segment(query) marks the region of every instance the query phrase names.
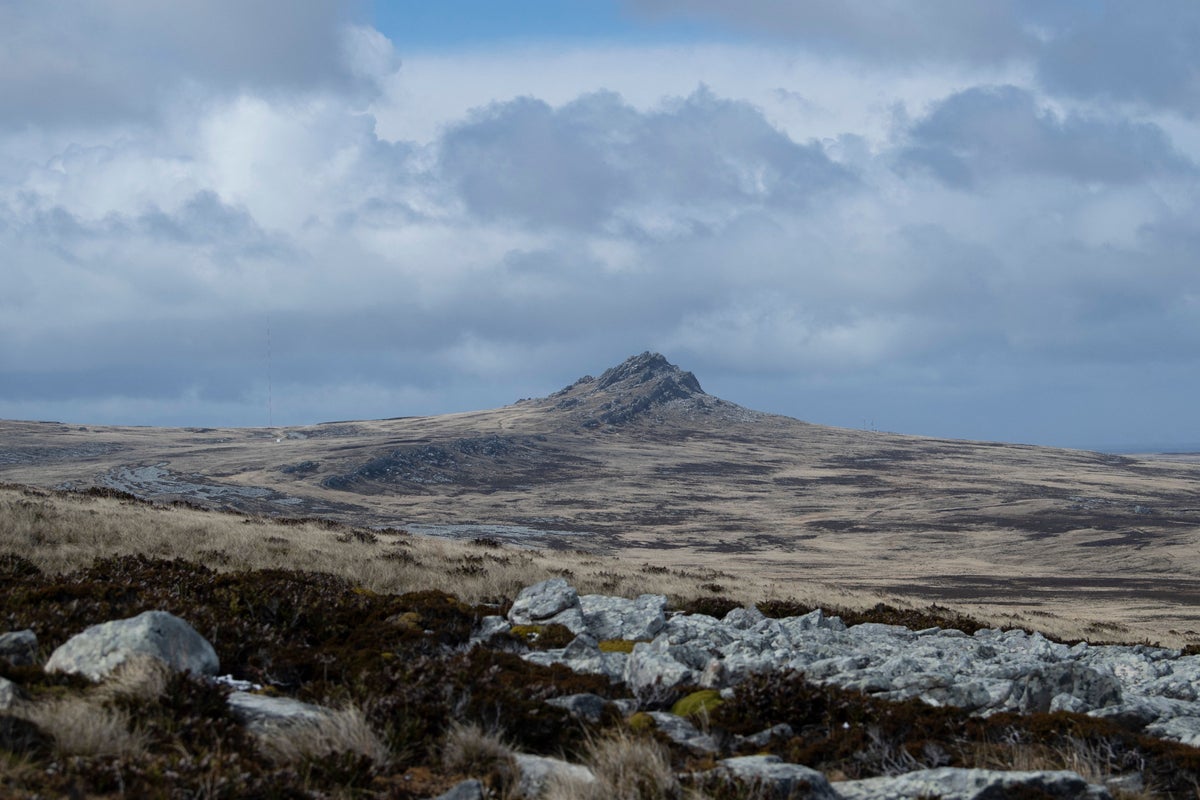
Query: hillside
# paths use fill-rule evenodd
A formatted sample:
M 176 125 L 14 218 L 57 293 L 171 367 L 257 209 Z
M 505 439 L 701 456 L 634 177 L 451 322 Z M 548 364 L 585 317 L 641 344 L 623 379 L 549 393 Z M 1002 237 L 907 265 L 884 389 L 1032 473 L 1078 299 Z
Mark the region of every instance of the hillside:
M 49 488 L 109 487 L 147 498 L 271 516 L 322 517 L 366 527 L 399 528 L 469 539 L 482 536 L 539 547 L 590 550 L 670 568 L 705 569 L 718 564 L 734 581 L 749 577 L 798 590 L 812 584 L 947 603 L 973 611 L 1042 617 L 1048 624 L 1102 638 L 1188 642 L 1200 639 L 1196 602 L 1200 597 L 1200 465 L 1028 446 L 947 440 L 831 428 L 753 411 L 706 394 L 696 377 L 648 352 L 545 397 L 482 412 L 268 429 L 160 429 L 0 421 L 0 479 Z

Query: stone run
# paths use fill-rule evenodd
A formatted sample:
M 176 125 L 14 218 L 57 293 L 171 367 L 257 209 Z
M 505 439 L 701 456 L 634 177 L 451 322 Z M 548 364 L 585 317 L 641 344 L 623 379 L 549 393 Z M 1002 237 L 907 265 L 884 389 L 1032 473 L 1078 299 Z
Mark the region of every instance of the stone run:
M 508 620 L 489 618 L 483 624 L 484 639 L 523 619 L 542 624 L 566 619 L 578 637 L 565 648 L 527 653 L 525 659 L 542 664 L 561 663 L 578 672 L 601 674 L 622 685 L 644 705 L 663 704 L 677 687 L 692 685 L 727 690 L 753 673 L 796 670 L 815 683 L 856 690 L 888 700 L 919 699 L 933 706 L 954 706 L 976 714 L 1065 710 L 1133 722 L 1153 736 L 1200 746 L 1200 656 L 1184 656 L 1180 651 L 1141 645 L 1069 646 L 1018 630 L 983 629 L 970 636 L 958 630 L 935 628 L 915 631 L 899 626 L 869 623 L 849 627 L 819 610 L 800 616 L 773 620 L 753 608 L 734 609 L 720 619 L 701 614 L 665 614 L 666 600 L 660 595 L 643 595 L 635 600 L 591 595 L 580 597 L 561 577 L 525 589 Z M 604 639 L 634 640 L 630 653 L 598 646 Z M 538 617 L 523 612 L 527 608 L 540 608 Z

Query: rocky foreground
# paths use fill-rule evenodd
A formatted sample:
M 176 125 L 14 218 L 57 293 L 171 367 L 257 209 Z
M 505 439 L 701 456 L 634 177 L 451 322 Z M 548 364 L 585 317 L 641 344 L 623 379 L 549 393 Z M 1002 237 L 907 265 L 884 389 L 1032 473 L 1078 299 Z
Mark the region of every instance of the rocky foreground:
M 510 603 L 470 608 L 439 592 L 378 596 L 327 576 L 278 570 L 218 575 L 198 565 L 142 559 L 103 560 L 74 574 L 46 576 L 16 556 L 0 556 L 0 630 L 27 625 L 0 636 L 0 794 L 6 797 L 103 796 L 170 797 L 629 798 L 1030 798 L 1191 797 L 1199 780 L 1200 658 L 1153 647 L 1068 645 L 1022 631 L 917 629 L 872 620 L 850 625 L 820 610 L 770 616 L 757 608 L 671 609 L 663 596 L 581 596 L 561 577 L 529 587 Z M 606 743 L 618 743 L 622 761 L 596 757 Z M 661 763 L 654 779 L 646 778 L 649 762 Z
M 802 616 L 771 620 L 755 608 L 736 608 L 720 619 L 703 614 L 667 615 L 666 597 L 646 594 L 634 600 L 593 595 L 580 596 L 561 578 L 529 587 L 518 597 L 506 619 L 487 617 L 478 640 L 521 624 L 562 625 L 577 635 L 568 646 L 525 656 L 539 663 L 562 663 L 576 671 L 601 674 L 625 686 L 644 704 L 669 695 L 680 686 L 697 686 L 725 691 L 758 673 L 797 671 L 815 683 L 859 691 L 883 699 L 899 701 L 916 698 L 934 706 L 951 706 L 979 714 L 1069 711 L 1134 724 L 1152 735 L 1193 745 L 1200 745 L 1200 656 L 1183 656 L 1180 651 L 1147 646 L 1092 646 L 1083 641 L 1070 646 L 1019 630 L 979 629 L 972 636 L 958 630 L 935 627 L 915 631 L 895 624 L 865 623 L 850 626 L 818 609 Z M 602 640 L 636 640 L 629 653 L 602 650 Z

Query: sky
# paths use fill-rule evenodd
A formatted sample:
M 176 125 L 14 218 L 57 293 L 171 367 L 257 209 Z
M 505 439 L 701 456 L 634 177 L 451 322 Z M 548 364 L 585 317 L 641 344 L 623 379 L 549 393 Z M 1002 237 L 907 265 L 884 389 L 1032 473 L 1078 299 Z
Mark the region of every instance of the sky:
M 0 418 L 136 425 L 255 426 L 432 414 L 494 407 L 547 393 L 648 349 L 695 373 L 706 391 L 742 405 L 823 424 L 937 436 L 1113 450 L 1200 448 L 1200 4 L 1187 0 L 1135 3 L 1094 0 L 543 0 L 358 0 L 9 0 L 0 9 Z

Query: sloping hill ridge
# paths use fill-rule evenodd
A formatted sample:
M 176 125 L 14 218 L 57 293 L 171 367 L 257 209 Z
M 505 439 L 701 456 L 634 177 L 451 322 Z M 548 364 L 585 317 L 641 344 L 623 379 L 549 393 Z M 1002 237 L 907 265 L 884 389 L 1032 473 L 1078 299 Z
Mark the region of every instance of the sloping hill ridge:
M 328 517 L 357 524 L 467 537 L 484 536 L 534 545 L 619 552 L 659 566 L 707 566 L 789 586 L 812 582 L 965 603 L 1011 604 L 1056 613 L 1083 597 L 1094 609 L 1111 606 L 1113 624 L 1151 607 L 1183 632 L 1200 628 L 1193 609 L 1200 599 L 1200 466 L 1051 448 L 918 437 L 824 427 L 743 408 L 705 393 L 696 377 L 654 353 L 644 353 L 550 395 L 491 410 L 458 414 L 267 429 L 165 429 L 78 426 L 56 423 L 0 422 L 0 480 L 62 488 L 110 487 L 155 500 L 177 500 L 257 514 Z

